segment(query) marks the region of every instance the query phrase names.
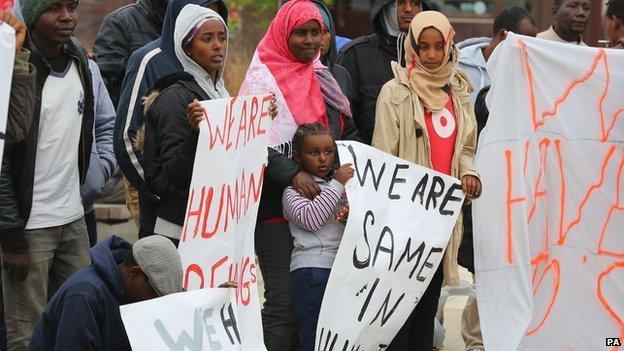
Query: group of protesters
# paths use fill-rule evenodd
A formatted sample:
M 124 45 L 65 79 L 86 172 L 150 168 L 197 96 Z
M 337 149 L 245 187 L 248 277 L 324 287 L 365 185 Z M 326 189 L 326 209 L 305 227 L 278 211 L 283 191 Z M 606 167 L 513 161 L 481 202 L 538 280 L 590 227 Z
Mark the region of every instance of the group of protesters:
M 3 328 L 0 350 L 130 350 L 118 306 L 182 291 L 182 264 L 177 250 L 187 205 L 200 124 L 205 117 L 199 101 L 230 97 L 223 74 L 229 51 L 228 9 L 225 0 L 139 0 L 106 16 L 90 53 L 74 36 L 79 0 L 18 0 L 12 12 L 0 12 L 0 20 L 15 29 L 16 48 L 0 184 L 0 244 L 2 255 Z M 406 160 L 458 178 L 468 200 L 479 198 L 483 188 L 473 162 L 478 136 L 489 117 L 485 101 L 490 81 L 485 65 L 499 43 L 504 41 L 508 32 L 583 46 L 582 35 L 589 23 L 590 0 L 555 0 L 552 26 L 540 34 L 530 13 L 522 7 L 507 7 L 494 19 L 491 37 L 454 42 L 455 31 L 447 17 L 423 0 L 375 0 L 371 16 L 374 33 L 348 42 L 338 36 L 330 10 L 321 0 L 284 0 L 258 46 L 239 94 L 275 94 L 270 109 L 272 119 L 294 121 L 292 131 L 276 146 L 270 147 L 255 233 L 255 248 L 265 287 L 262 319 L 265 345 L 269 351 L 313 350 L 320 306 L 349 212 L 344 186 L 354 174 L 350 165 L 339 166 L 335 140 L 356 140 Z M 443 260 L 421 300 L 386 350 L 430 350 L 441 345 L 436 327 L 441 291 L 459 283 L 458 263 L 474 273 L 470 201 L 455 226 Z M 139 228 L 137 243 L 131 244 L 115 235 L 98 243 L 93 205 L 118 168 L 123 176 L 127 205 Z M 605 19 L 608 47 L 624 49 L 624 0 L 609 0 Z M 463 313 L 462 334 L 468 350 L 483 350 L 476 300 L 471 296 Z M 272 77 L 265 83 L 252 74 L 266 71 Z

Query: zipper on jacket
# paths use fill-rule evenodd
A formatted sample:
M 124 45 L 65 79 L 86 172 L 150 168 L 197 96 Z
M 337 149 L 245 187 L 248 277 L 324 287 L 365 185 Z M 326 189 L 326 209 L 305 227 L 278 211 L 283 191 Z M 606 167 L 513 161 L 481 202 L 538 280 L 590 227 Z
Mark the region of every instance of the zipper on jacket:
M 84 117 L 83 115 L 81 126 L 80 136 L 81 140 L 82 163 L 83 169 L 82 168 L 81 173 L 82 178 L 81 185 L 86 181 L 88 166 L 87 158 L 91 156 L 86 154 L 86 146 L 84 122 Z M 79 75 L 84 89 L 87 82 L 85 80 L 81 58 L 69 52 L 66 52 L 69 56 L 77 61 Z M 95 125 L 95 106 L 93 109 L 93 122 Z M 86 105 L 87 95 L 85 92 L 84 96 Z M 87 89 L 92 89 L 92 87 L 86 86 Z M 88 103 L 94 104 L 94 100 Z M 88 59 L 86 63 L 88 70 Z M 93 90 L 91 95 L 93 98 Z

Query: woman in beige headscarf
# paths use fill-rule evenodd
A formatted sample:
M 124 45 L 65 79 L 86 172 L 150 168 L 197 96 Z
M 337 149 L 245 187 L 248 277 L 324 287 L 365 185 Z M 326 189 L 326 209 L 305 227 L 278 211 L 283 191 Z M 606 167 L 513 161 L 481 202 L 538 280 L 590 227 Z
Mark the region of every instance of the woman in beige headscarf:
M 376 148 L 415 163 L 458 178 L 468 199 L 478 198 L 481 193 L 481 184 L 472 162 L 476 144 L 476 122 L 470 99 L 472 88 L 464 73 L 458 68 L 459 52 L 453 41 L 454 31 L 448 19 L 440 12 L 426 11 L 416 15 L 412 21 L 405 43 L 406 68 L 402 68 L 397 62 L 391 63 L 395 78 L 384 85 L 378 98 L 376 113 L 376 120 L 372 143 Z M 388 350 L 431 351 L 433 344 L 434 320 L 443 279 L 450 285 L 458 284 L 458 273 L 457 256 L 462 234 L 462 224 L 460 215 L 446 250 L 444 259 L 432 279 L 429 286 L 408 320 L 392 342 Z

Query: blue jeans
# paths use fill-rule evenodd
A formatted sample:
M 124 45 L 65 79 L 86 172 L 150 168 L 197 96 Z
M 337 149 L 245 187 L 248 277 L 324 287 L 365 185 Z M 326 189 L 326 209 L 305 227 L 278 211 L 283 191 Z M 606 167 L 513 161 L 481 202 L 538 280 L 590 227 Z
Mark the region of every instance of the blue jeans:
M 330 269 L 318 268 L 301 268 L 291 272 L 291 290 L 297 322 L 297 330 L 299 338 L 299 351 L 313 351 L 314 349 L 316 330 L 321 306 L 325 290 L 330 274 Z

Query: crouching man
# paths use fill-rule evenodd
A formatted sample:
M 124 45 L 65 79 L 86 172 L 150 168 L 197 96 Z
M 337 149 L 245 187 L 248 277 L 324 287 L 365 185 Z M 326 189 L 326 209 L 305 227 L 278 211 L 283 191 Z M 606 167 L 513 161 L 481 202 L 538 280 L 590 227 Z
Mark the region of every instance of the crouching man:
M 65 351 L 110 350 L 123 351 L 131 349 L 120 314 L 119 305 L 143 301 L 182 291 L 183 272 L 180 257 L 176 248 L 169 240 L 161 236 L 149 236 L 138 241 L 133 245 L 118 237 L 113 236 L 98 244 L 90 250 L 92 265 L 73 274 L 59 289 L 50 300 L 34 331 L 28 350 L 60 350 Z

